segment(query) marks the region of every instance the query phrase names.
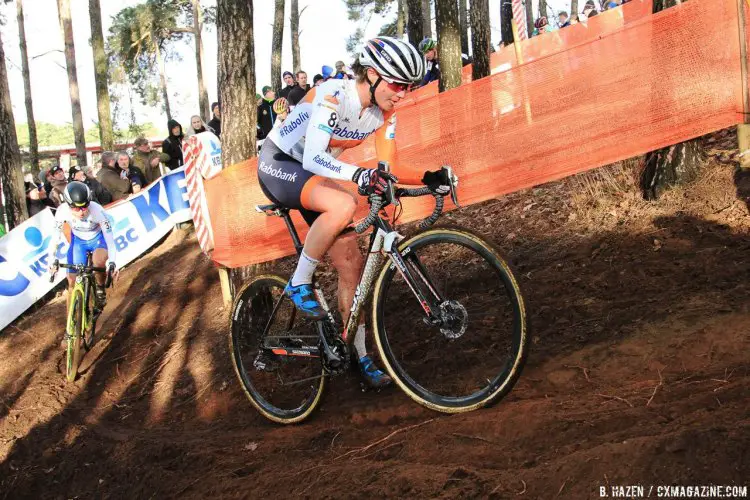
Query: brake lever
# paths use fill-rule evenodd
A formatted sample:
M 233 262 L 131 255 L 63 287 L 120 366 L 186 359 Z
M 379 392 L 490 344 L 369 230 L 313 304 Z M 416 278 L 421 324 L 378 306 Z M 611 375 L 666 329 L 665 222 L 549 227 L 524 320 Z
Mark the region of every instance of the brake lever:
M 450 193 L 451 199 L 454 205 L 458 208 L 461 208 L 458 200 L 457 189 L 459 179 L 457 175 L 453 171 L 451 167 L 446 165 L 446 166 L 441 167 L 446 170 L 446 173 L 449 180 L 450 188 Z

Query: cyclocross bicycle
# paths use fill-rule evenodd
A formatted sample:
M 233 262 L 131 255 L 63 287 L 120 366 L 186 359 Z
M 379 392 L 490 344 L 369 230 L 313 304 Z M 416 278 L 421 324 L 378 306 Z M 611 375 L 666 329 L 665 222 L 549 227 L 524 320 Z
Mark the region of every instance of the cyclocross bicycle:
M 56 260 L 53 265 L 53 273 L 49 280 L 53 282 L 58 268 L 74 270 L 77 274 L 69 303 L 66 331 L 67 346 L 66 351 L 66 379 L 71 382 L 77 377 L 80 360 L 80 348 L 82 343 L 87 352 L 93 347 L 96 341 L 96 322 L 101 312 L 96 306 L 94 297 L 95 289 L 94 272 L 107 272 L 105 288 L 111 286 L 113 267 L 105 268 L 92 266 L 92 252 L 86 251 L 86 264 L 71 265 L 63 264 Z
M 361 312 L 372 292 L 370 325 L 381 358 L 389 375 L 410 398 L 431 409 L 448 413 L 466 412 L 493 404 L 508 394 L 520 375 L 528 350 L 528 324 L 523 296 L 512 270 L 493 245 L 463 228 L 429 228 L 441 215 L 445 198 L 424 187 L 417 189 L 394 188 L 391 183 L 385 196 L 370 195 L 370 213 L 355 229 L 360 234 L 372 226 L 366 263 L 342 334 L 317 282 L 313 283 L 317 298 L 329 315 L 318 321 L 303 318 L 283 292 L 288 279 L 271 273 L 254 277 L 239 293 L 233 307 L 229 342 L 236 374 L 252 404 L 268 419 L 284 424 L 300 422 L 309 416 L 320 403 L 328 377 L 345 373 L 351 361 L 349 340 L 354 338 Z M 423 231 L 407 239 L 395 230 L 396 213 L 391 217 L 382 209 L 392 204 L 398 212 L 401 197 L 435 196 L 435 211 L 418 226 Z M 303 247 L 286 207 L 275 204 L 255 207 L 259 212 L 283 218 L 299 255 Z M 457 177 L 445 166 L 451 182 L 450 196 L 457 207 Z M 387 164 L 380 163 L 378 168 L 388 170 Z

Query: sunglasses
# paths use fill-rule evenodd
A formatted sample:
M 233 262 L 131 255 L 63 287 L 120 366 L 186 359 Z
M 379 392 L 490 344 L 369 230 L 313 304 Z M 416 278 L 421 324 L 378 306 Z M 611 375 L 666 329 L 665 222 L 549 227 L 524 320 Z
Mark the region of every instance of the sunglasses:
M 70 207 L 72 211 L 80 212 L 84 211 L 88 209 L 88 206 L 79 207 L 70 205 Z
M 398 93 L 403 91 L 408 93 L 411 89 L 413 84 L 409 83 L 405 83 L 397 82 L 391 79 L 381 75 L 381 78 L 385 81 L 388 88 L 394 92 Z

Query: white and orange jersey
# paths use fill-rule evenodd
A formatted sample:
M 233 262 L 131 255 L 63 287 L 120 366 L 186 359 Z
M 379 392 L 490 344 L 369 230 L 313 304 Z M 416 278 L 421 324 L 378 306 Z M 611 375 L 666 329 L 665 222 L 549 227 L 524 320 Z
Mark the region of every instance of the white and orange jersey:
M 358 167 L 336 159 L 345 150 L 359 145 L 370 135 L 375 134 L 376 148 L 378 160 L 392 162 L 395 149 L 395 131 L 396 119 L 393 111 L 384 114 L 378 106 L 363 107 L 356 89 L 356 80 L 341 80 L 333 79 L 309 90 L 302 101 L 298 103 L 281 126 L 272 130 L 267 137 L 283 151 L 301 163 L 304 169 L 321 176 L 350 181 Z

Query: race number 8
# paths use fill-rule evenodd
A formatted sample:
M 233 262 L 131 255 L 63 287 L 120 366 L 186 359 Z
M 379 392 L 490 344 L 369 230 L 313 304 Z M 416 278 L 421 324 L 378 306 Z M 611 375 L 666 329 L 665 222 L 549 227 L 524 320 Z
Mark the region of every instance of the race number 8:
M 337 118 L 337 114 L 338 113 L 332 112 L 329 120 L 328 121 L 328 126 L 333 127 L 336 125 Z

